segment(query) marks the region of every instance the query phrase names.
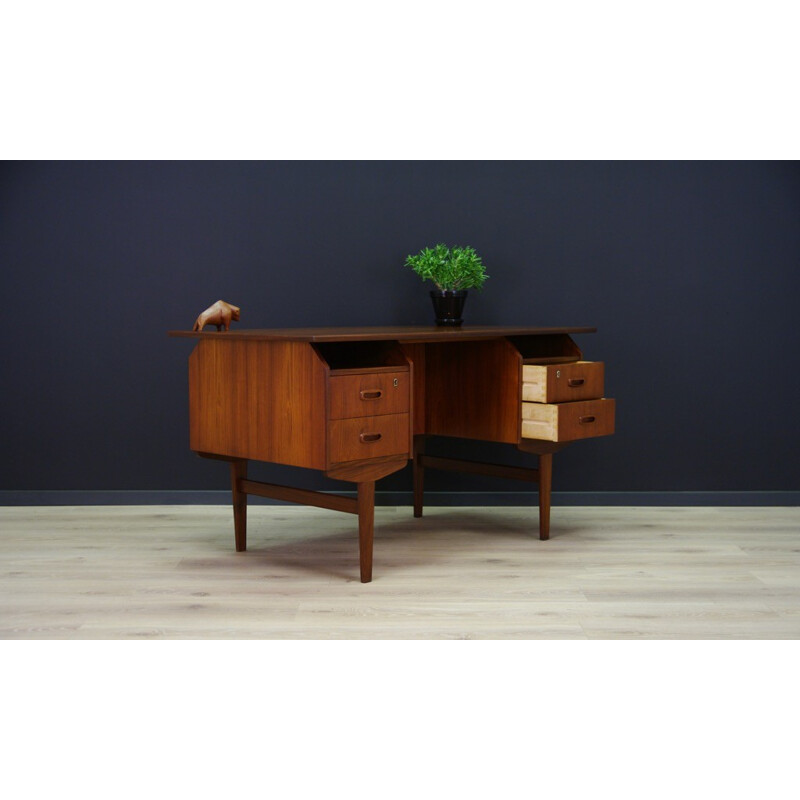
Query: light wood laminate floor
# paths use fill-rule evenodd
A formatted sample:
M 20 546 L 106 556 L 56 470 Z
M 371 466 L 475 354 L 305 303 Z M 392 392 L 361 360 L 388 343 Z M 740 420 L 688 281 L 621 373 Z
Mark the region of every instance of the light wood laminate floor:
M 800 508 L 554 508 L 550 542 L 538 541 L 536 508 L 428 508 L 423 519 L 414 519 L 410 508 L 377 508 L 373 583 L 358 582 L 357 520 L 349 515 L 301 506 L 250 506 L 248 551 L 234 552 L 231 508 L 212 506 L 68 507 L 0 507 L 0 638 L 35 639 L 209 638 L 318 639 L 507 639 L 632 639 L 800 639 Z

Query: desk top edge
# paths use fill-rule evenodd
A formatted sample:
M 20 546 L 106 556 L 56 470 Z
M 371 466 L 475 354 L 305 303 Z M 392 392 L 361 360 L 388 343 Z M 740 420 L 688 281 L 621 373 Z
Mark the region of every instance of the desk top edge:
M 170 337 L 243 339 L 258 340 L 273 340 L 315 342 L 371 341 L 388 340 L 425 342 L 454 340 L 485 339 L 510 336 L 594 333 L 598 330 L 594 327 L 536 327 L 514 326 L 464 326 L 457 328 L 430 326 L 406 326 L 402 327 L 339 327 L 260 329 L 241 329 L 226 331 L 206 331 L 200 332 L 175 330 L 167 332 Z

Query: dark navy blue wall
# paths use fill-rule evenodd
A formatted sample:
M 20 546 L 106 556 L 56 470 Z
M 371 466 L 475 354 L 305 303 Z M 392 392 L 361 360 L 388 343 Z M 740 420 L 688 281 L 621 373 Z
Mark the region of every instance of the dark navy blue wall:
M 587 358 L 607 361 L 607 394 L 618 399 L 618 434 L 574 445 L 558 457 L 554 488 L 563 491 L 771 491 L 800 490 L 800 333 L 800 168 L 797 163 L 481 162 L 46 163 L 5 163 L 0 169 L 0 260 L 3 306 L 0 490 L 202 490 L 226 488 L 225 467 L 195 458 L 188 449 L 186 365 L 192 342 L 166 338 L 167 329 L 190 327 L 198 312 L 220 297 L 243 307 L 240 327 L 430 324 L 428 289 L 402 264 L 406 255 L 438 241 L 472 245 L 482 254 L 491 277 L 482 293 L 471 293 L 465 310 L 468 324 L 597 325 L 598 333 L 577 339 Z M 470 476 L 430 474 L 431 490 L 510 490 L 519 486 Z M 440 451 L 526 463 L 525 456 L 497 445 L 434 442 Z M 261 476 L 318 487 L 323 479 L 305 471 L 263 466 Z M 383 481 L 380 487 L 405 492 L 410 480 L 407 470 Z

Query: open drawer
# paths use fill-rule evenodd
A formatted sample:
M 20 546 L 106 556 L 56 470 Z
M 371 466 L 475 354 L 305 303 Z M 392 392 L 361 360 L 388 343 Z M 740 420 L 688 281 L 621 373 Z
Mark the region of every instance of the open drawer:
M 599 398 L 604 396 L 604 362 L 576 361 L 578 362 L 544 365 L 536 365 L 524 364 L 522 368 L 522 401 L 546 403 L 557 403 Z
M 608 398 L 554 404 L 522 402 L 521 438 L 526 439 L 536 439 L 557 442 L 562 442 L 613 434 L 615 423 L 615 400 Z

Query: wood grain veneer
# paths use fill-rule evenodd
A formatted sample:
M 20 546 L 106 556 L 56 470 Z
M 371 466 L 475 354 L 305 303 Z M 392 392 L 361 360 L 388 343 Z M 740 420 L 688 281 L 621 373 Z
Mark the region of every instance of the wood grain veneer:
M 425 356 L 427 344 L 404 342 L 400 344 L 400 349 L 409 364 L 411 387 L 411 437 L 424 434 L 426 417 L 425 408 L 425 399 L 426 395 L 425 386 Z
M 465 347 L 455 343 L 435 343 L 426 345 L 425 368 L 426 413 L 425 434 L 468 438 L 516 444 L 519 440 L 519 413 L 521 358 L 519 352 L 504 338 L 487 341 L 476 341 Z
M 408 461 L 408 454 L 374 457 L 359 461 L 350 461 L 334 465 L 325 472 L 326 476 L 333 479 L 352 482 L 376 481 L 405 467 Z
M 326 421 L 325 406 L 326 366 L 309 345 L 292 341 L 257 341 L 222 337 L 201 339 L 190 357 L 190 446 L 192 450 L 227 456 L 318 469 L 326 468 Z
M 465 325 L 459 328 L 427 326 L 375 327 L 327 327 L 268 329 L 241 329 L 224 332 L 206 331 L 198 332 L 174 330 L 168 332 L 168 336 L 177 337 L 216 338 L 316 342 L 376 341 L 391 340 L 401 342 L 420 342 L 486 340 L 502 337 L 553 337 L 547 343 L 561 352 L 567 334 L 595 333 L 597 329 L 593 327 L 472 326 Z

